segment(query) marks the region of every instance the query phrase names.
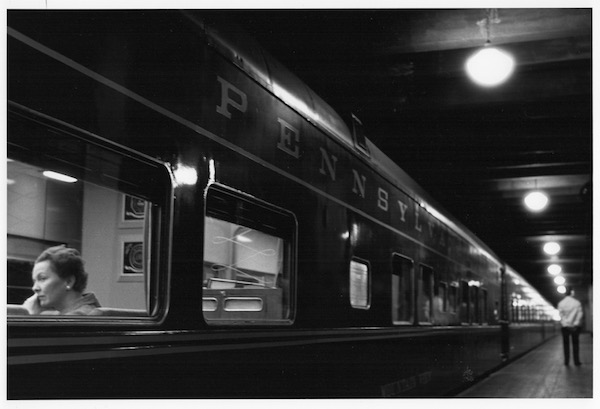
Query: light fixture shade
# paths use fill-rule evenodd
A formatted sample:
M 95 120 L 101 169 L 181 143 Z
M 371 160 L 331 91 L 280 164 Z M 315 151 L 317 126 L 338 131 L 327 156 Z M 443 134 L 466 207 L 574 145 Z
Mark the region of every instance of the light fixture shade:
M 483 86 L 490 87 L 498 85 L 504 82 L 513 72 L 515 64 L 513 57 L 509 54 L 501 50 L 494 47 L 487 46 L 478 51 L 469 58 L 466 63 L 466 70 L 471 79 L 478 84 Z
M 556 264 L 552 264 L 548 266 L 547 271 L 552 275 L 557 275 L 561 273 L 562 269 L 560 265 Z
M 543 247 L 544 252 L 550 255 L 554 255 L 558 253 L 558 251 L 559 253 L 561 248 L 559 244 L 555 242 L 547 242 Z
M 544 209 L 547 205 L 549 200 L 547 195 L 539 191 L 535 191 L 530 193 L 525 196 L 524 201 L 527 207 L 531 210 L 536 212 Z

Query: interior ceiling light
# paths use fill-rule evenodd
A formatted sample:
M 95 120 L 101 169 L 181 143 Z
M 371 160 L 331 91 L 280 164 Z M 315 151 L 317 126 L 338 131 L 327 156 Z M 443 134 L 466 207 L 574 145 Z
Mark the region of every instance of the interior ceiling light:
M 566 287 L 563 285 L 561 285 L 557 287 L 557 292 L 561 294 L 565 294 L 566 292 Z
M 467 61 L 465 67 L 470 78 L 476 83 L 483 86 L 490 87 L 496 86 L 502 83 L 508 79 L 514 70 L 515 62 L 512 56 L 508 53 L 491 45 L 490 33 L 491 29 L 491 24 L 497 24 L 501 21 L 498 17 L 497 9 L 488 9 L 486 18 L 476 23 L 481 29 L 486 31 L 487 40 L 484 47 L 473 54 Z
M 69 183 L 73 183 L 77 182 L 77 179 L 73 177 L 56 172 L 52 171 L 45 171 L 41 173 L 45 176 L 45 177 L 63 182 Z
M 556 264 L 551 264 L 553 265 L 548 266 L 547 271 L 552 275 L 557 275 L 561 273 L 562 269 L 560 265 Z
M 561 248 L 559 244 L 555 242 L 549 242 L 545 244 L 543 248 L 544 252 L 550 255 L 554 255 L 558 253 L 558 251 L 559 253 Z
M 533 211 L 536 212 L 543 210 L 547 205 L 549 200 L 547 195 L 539 191 L 535 191 L 530 193 L 525 196 L 524 201 L 527 207 L 528 208 Z

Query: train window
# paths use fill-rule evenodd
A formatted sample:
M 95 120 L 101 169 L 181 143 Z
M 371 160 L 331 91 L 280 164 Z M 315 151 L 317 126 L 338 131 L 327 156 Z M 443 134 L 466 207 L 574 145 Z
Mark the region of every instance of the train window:
M 519 313 L 518 315 L 519 310 L 518 308 L 520 303 L 520 299 L 519 298 L 515 293 L 511 298 L 511 310 L 510 308 L 511 314 L 511 322 L 519 322 Z
M 461 301 L 460 306 L 460 313 L 461 323 L 467 324 L 470 323 L 470 302 L 469 300 L 470 296 L 469 285 L 467 281 L 460 281 L 460 297 Z
M 487 323 L 488 321 L 488 309 L 487 305 L 488 299 L 488 294 L 486 289 L 480 289 L 480 300 L 479 304 L 480 310 L 480 322 L 483 323 Z
M 203 316 L 208 324 L 217 325 L 280 324 L 290 324 L 293 317 L 293 293 L 296 225 L 295 218 L 289 213 L 270 205 L 228 190 L 219 186 L 213 186 L 208 190 L 204 240 L 203 292 L 202 306 Z
M 417 301 L 418 323 L 432 323 L 433 293 L 433 269 L 427 266 L 421 265 L 418 283 L 418 294 Z
M 436 302 L 437 307 L 437 311 L 442 312 L 447 312 L 448 308 L 448 284 L 445 282 L 439 282 L 434 295 L 434 299 Z
M 451 313 L 456 313 L 457 311 L 458 297 L 458 285 L 456 282 L 452 282 L 454 283 L 451 283 L 448 289 L 448 311 Z
M 355 146 L 360 152 L 369 157 L 369 149 L 367 144 L 367 140 L 365 136 L 362 122 L 353 114 L 351 115 L 352 123 L 352 129 Z
M 414 320 L 413 313 L 413 261 L 400 255 L 394 254 L 392 261 L 392 319 L 394 324 L 412 324 Z
M 471 294 L 469 298 L 470 304 L 469 308 L 471 315 L 471 323 L 480 323 L 479 296 L 479 287 L 472 285 L 469 288 Z
M 357 258 L 353 258 L 350 263 L 349 275 L 350 285 L 350 302 L 353 308 L 366 309 L 370 308 L 370 266 L 368 262 Z
M 159 286 L 168 276 L 159 273 L 160 234 L 167 219 L 171 188 L 170 174 L 163 165 L 87 134 L 81 133 L 63 124 L 55 124 L 50 118 L 31 118 L 32 114 L 10 114 L 9 125 L 7 175 L 7 274 L 9 317 L 14 320 L 42 320 L 56 324 L 75 319 L 82 320 L 106 321 L 113 317 L 148 319 L 159 314 Z M 33 266 L 38 256 L 44 260 Z

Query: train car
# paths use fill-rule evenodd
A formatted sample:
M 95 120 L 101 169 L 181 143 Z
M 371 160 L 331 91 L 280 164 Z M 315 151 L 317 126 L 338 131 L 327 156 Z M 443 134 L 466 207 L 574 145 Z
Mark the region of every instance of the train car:
M 342 118 L 314 92 L 226 19 L 226 13 L 181 11 L 8 11 L 7 261 L 8 399 L 57 398 L 162 398 L 447 396 L 554 335 L 553 308 L 522 278 L 465 227 L 446 212 L 398 166 L 366 138 L 358 117 Z M 32 269 L 36 258 L 45 248 L 63 244 L 80 251 L 89 276 L 86 290 L 94 293 L 100 305 L 87 315 L 66 315 L 50 309 L 32 312 L 26 305 L 32 294 Z

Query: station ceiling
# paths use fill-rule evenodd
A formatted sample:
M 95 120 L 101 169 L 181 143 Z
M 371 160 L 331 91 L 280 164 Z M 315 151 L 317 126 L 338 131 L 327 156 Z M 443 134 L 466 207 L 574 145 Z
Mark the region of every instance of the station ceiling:
M 561 264 L 566 281 L 586 292 L 592 282 L 592 88 L 591 9 L 537 9 L 485 9 L 235 10 L 226 11 L 270 53 L 277 58 L 344 117 L 354 113 L 363 123 L 366 135 L 420 184 L 431 196 L 479 237 L 554 304 L 562 298 L 546 268 L 552 261 Z M 516 62 L 515 72 L 505 84 L 492 88 L 481 88 L 468 79 L 464 69 L 465 59 L 488 40 L 514 55 Z M 543 190 L 551 197 L 549 207 L 541 213 L 531 213 L 523 207 L 523 194 L 535 188 Z M 558 241 L 563 248 L 554 261 L 541 250 L 547 240 Z

